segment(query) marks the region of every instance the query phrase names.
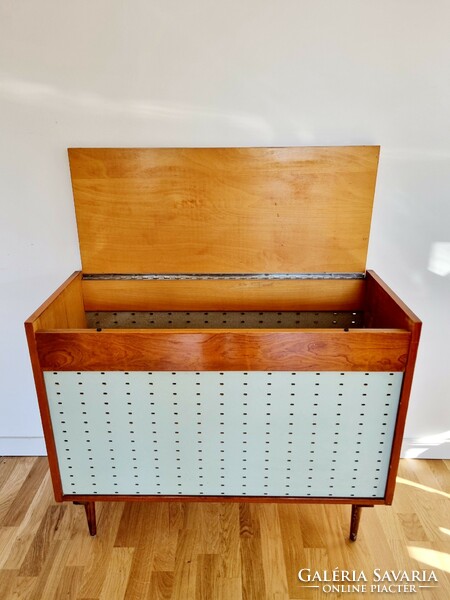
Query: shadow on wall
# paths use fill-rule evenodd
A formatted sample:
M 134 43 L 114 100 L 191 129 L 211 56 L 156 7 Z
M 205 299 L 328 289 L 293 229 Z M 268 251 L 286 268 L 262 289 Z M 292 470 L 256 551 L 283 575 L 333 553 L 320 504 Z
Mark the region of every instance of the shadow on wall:
M 106 97 L 96 93 L 90 93 L 73 90 L 65 91 L 49 84 L 10 79 L 2 79 L 0 83 L 0 96 L 27 104 L 40 104 L 48 108 L 58 109 L 59 108 L 83 110 L 103 116 L 138 118 L 147 118 L 187 120 L 197 119 L 209 121 L 213 119 L 219 119 L 226 124 L 245 132 L 252 132 L 271 138 L 271 130 L 265 119 L 252 113 L 241 114 L 211 109 L 207 107 L 183 105 L 165 102 L 161 104 L 139 100 Z

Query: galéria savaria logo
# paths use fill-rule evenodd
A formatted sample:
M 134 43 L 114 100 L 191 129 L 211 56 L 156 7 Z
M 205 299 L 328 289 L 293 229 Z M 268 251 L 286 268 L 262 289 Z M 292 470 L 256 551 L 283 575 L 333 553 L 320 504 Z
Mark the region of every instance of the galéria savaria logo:
M 367 575 L 364 571 L 335 569 L 319 571 L 307 568 L 301 568 L 298 573 L 298 578 L 303 588 L 318 589 L 325 593 L 370 593 L 413 594 L 427 588 L 438 588 L 438 578 L 433 570 L 385 570 L 376 568 Z

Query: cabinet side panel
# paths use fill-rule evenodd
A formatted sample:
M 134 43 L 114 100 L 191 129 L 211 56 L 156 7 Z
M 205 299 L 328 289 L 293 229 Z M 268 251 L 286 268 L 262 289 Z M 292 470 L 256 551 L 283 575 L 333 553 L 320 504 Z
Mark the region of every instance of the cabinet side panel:
M 55 498 L 58 502 L 62 500 L 61 482 L 57 458 L 57 454 L 45 383 L 37 349 L 36 332 L 41 329 L 51 329 L 61 327 L 86 327 L 86 320 L 82 295 L 81 272 L 74 272 L 25 322 L 25 329 L 41 418 Z
M 45 372 L 45 377 L 65 495 L 137 495 L 237 496 L 383 499 L 403 373 L 337 372 L 66 372 Z
M 45 329 L 70 328 L 85 328 L 86 326 L 82 285 L 82 276 L 80 272 L 75 272 L 31 315 L 27 322 L 31 324 L 34 331 Z
M 32 322 L 28 321 L 25 324 L 25 329 L 35 384 L 41 419 L 44 435 L 55 498 L 58 502 L 62 500 L 62 493 L 61 480 L 57 457 L 57 451 L 52 424 L 52 419 L 49 408 L 46 387 L 42 370 L 40 364 L 36 346 L 35 333 Z
M 421 324 L 420 320 L 406 305 L 382 280 L 375 272 L 368 270 L 366 278 L 365 309 L 366 313 L 366 326 L 378 328 L 401 328 L 409 331 L 413 331 Z
M 411 339 L 405 365 L 404 379 L 401 393 L 392 451 L 386 497 L 388 503 L 392 503 L 395 486 L 406 419 L 421 331 L 422 324 L 420 320 L 390 288 L 383 281 L 375 272 L 369 270 L 367 274 L 365 307 L 366 315 L 366 327 L 401 327 L 410 332 Z

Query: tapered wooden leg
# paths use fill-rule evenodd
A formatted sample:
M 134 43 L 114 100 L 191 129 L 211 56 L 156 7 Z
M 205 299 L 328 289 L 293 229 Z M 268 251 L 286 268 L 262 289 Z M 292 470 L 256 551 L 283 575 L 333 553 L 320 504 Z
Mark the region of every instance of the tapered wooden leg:
M 364 506 L 364 508 L 373 508 L 373 505 L 352 505 L 351 517 L 350 530 L 350 535 L 349 537 L 350 541 L 356 541 L 357 537 L 360 520 L 361 514 L 361 510 Z
M 90 535 L 95 536 L 97 531 L 96 524 L 95 502 L 73 502 L 73 504 L 78 505 L 84 505 Z
M 349 537 L 350 541 L 356 541 L 359 525 L 361 513 L 361 506 L 357 505 L 352 505 L 351 517 L 350 530 L 350 535 Z

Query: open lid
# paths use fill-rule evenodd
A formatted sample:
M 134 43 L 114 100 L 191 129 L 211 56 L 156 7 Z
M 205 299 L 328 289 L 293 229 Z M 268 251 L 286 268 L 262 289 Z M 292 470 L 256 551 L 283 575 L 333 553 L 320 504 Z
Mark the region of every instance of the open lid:
M 69 155 L 83 269 L 86 274 L 167 274 L 344 273 L 365 271 L 367 250 L 379 151 L 379 147 L 358 147 L 217 148 L 69 149 Z

